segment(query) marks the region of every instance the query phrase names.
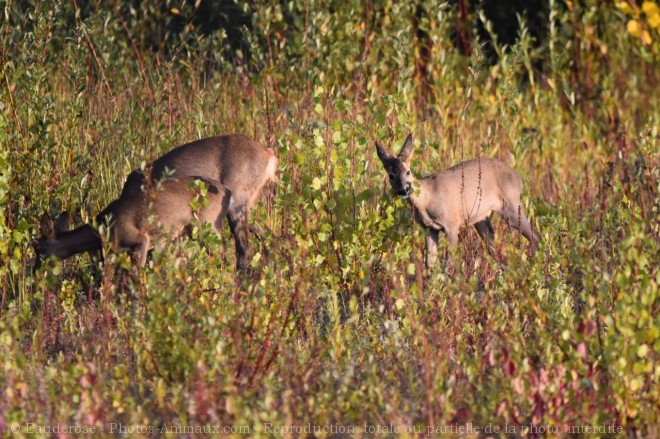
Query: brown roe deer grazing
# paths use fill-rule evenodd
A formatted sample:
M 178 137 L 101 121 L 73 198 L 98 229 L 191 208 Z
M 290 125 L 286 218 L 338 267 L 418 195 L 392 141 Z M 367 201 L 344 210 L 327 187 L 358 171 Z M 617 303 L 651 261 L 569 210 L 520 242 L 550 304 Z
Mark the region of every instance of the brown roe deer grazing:
M 199 140 L 177 147 L 156 160 L 149 166 L 151 170 L 150 181 L 157 181 L 168 175 L 183 179 L 193 177 L 208 181 L 215 181 L 231 192 L 232 202 L 227 213 L 229 226 L 235 241 L 238 270 L 245 268 L 249 247 L 248 234 L 250 210 L 258 198 L 262 188 L 267 182 L 275 180 L 278 162 L 273 150 L 265 147 L 241 134 L 230 134 Z M 92 230 L 84 229 L 87 236 Z M 90 240 L 86 245 L 93 245 Z M 77 237 L 84 232 L 79 231 Z
M 176 148 L 155 161 L 152 166 L 151 177 L 153 181 L 162 177 L 166 169 L 173 170 L 176 177 L 187 177 L 194 176 L 218 181 L 231 192 L 233 202 L 228 211 L 228 222 L 235 241 L 238 269 L 245 269 L 247 254 L 249 250 L 248 232 L 250 211 L 258 198 L 262 188 L 267 182 L 275 180 L 278 164 L 278 160 L 271 148 L 266 148 L 242 134 L 229 134 L 195 141 Z
M 518 229 L 530 242 L 532 249 L 536 248 L 540 235 L 534 230 L 521 208 L 520 199 L 522 185 L 520 177 L 510 168 L 500 160 L 483 158 L 464 162 L 446 170 L 416 180 L 410 169 L 410 162 L 413 151 L 413 141 L 411 133 L 397 156 L 391 156 L 380 143 L 376 142 L 377 154 L 388 175 L 392 190 L 398 195 L 406 197 L 414 208 L 417 221 L 427 229 L 425 262 L 428 269 L 436 260 L 439 231 L 443 229 L 451 246 L 457 245 L 459 229 L 464 225 L 474 225 L 478 233 L 485 242 L 489 253 L 494 254 L 493 240 L 494 230 L 490 219 L 492 212 L 497 212 L 503 216 L 508 223 Z
M 111 202 L 97 217 L 97 222 L 105 224 L 110 227 L 110 239 L 117 247 L 130 249 L 136 262 L 141 266 L 145 265 L 148 251 L 153 247 L 152 242 L 162 233 L 167 233 L 172 239 L 188 232 L 195 222 L 212 224 L 215 229 L 219 231 L 223 220 L 232 204 L 231 194 L 217 181 L 195 177 L 177 179 L 169 178 L 151 186 L 144 175 L 138 171 L 133 171 L 127 178 L 119 198 Z M 45 213 L 41 220 L 41 230 L 42 236 L 37 245 L 37 254 L 48 256 L 53 255 L 63 259 L 78 253 L 101 250 L 102 245 L 101 237 L 95 228 L 89 225 L 84 225 L 72 231 L 63 230 L 67 221 L 58 221 L 59 225 L 53 222 Z M 202 181 L 206 186 L 206 195 L 198 212 L 192 211 L 191 202 L 198 192 L 191 184 L 196 180 Z

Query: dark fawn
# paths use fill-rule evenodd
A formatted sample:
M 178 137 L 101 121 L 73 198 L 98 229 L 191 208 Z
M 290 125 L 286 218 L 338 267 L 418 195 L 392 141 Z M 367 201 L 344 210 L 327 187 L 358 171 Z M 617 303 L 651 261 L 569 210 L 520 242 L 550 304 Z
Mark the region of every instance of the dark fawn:
M 153 248 L 153 243 L 163 235 L 167 235 L 173 239 L 185 234 L 190 235 L 192 226 L 210 223 L 218 232 L 232 204 L 232 198 L 228 190 L 218 182 L 199 178 L 167 178 L 152 186 L 141 171 L 133 171 L 127 178 L 119 198 L 111 202 L 96 218 L 98 224 L 104 224 L 109 230 L 110 241 L 117 247 L 127 249 L 131 252 L 134 260 L 139 266 L 145 266 L 148 252 Z M 68 221 L 65 214 L 54 223 L 48 214 L 44 214 L 41 219 L 41 238 L 37 244 L 37 252 L 39 256 L 55 256 L 61 259 L 83 252 L 96 252 L 102 249 L 102 239 L 96 228 L 88 224 L 71 231 L 68 230 Z M 201 193 L 195 185 L 196 181 L 205 186 L 205 197 L 200 202 L 201 208 L 195 212 L 191 206 L 192 199 Z
M 220 214 L 226 206 L 226 216 L 236 245 L 236 266 L 238 270 L 246 268 L 249 249 L 249 228 L 250 212 L 266 183 L 275 180 L 278 164 L 274 151 L 241 134 L 230 134 L 199 140 L 177 147 L 156 160 L 150 165 L 149 186 L 156 184 L 159 180 L 179 181 L 182 186 L 172 183 L 167 183 L 160 197 L 165 200 L 174 196 L 178 197 L 186 192 L 184 187 L 193 179 L 198 179 L 209 184 L 219 193 L 231 196 L 231 203 L 225 203 L 229 198 L 219 195 L 213 202 L 222 203 L 211 206 Z M 88 225 L 70 232 L 58 231 L 45 215 L 42 222 L 42 247 L 46 254 L 53 254 L 61 258 L 67 257 L 72 254 L 89 251 L 88 247 L 98 247 L 98 241 L 86 239 L 92 235 L 93 228 Z M 163 225 L 167 225 L 170 216 L 183 206 L 188 193 L 175 203 L 165 204 L 155 209 L 157 220 Z M 126 206 L 140 206 L 133 208 L 144 213 L 147 206 L 134 197 L 128 203 L 123 195 L 117 201 Z M 130 177 L 124 189 L 136 189 L 136 184 L 130 184 Z M 124 207 L 117 212 L 125 212 L 128 208 Z M 66 235 L 67 245 L 62 241 Z

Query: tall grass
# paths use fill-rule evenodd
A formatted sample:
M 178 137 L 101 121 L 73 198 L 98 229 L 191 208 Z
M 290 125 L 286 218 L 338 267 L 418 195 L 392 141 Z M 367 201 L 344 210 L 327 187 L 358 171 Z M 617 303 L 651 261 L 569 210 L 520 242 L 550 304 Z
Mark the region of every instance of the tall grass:
M 4 4 L 0 118 L 1 279 L 0 336 L 0 430 L 6 436 L 51 436 L 45 426 L 95 426 L 103 435 L 132 434 L 180 436 L 178 427 L 228 426 L 227 435 L 298 436 L 311 426 L 313 436 L 393 434 L 396 427 L 408 437 L 474 427 L 504 436 L 585 433 L 589 426 L 639 437 L 657 436 L 660 393 L 659 255 L 660 103 L 657 42 L 647 46 L 626 32 L 626 14 L 616 8 L 552 4 L 548 45 L 534 44 L 521 18 L 519 41 L 512 47 L 488 46 L 496 61 L 476 43 L 470 56 L 457 54 L 450 35 L 456 12 L 449 6 L 430 3 L 424 12 L 392 1 L 379 6 L 350 1 L 351 7 L 331 13 L 325 2 L 310 2 L 306 10 L 280 11 L 282 4 L 265 2 L 252 11 L 253 27 L 245 31 L 253 65 L 208 67 L 214 42 L 183 43 L 169 56 L 141 46 L 130 23 L 122 25 L 116 9 L 77 16 L 73 5 L 20 7 Z M 199 238 L 162 246 L 145 269 L 133 268 L 127 255 L 108 250 L 103 264 L 82 256 L 34 270 L 31 241 L 38 236 L 38 219 L 42 212 L 75 212 L 77 224 L 88 221 L 119 193 L 126 174 L 184 141 L 229 132 L 244 132 L 265 144 L 273 140 L 280 160 L 279 180 L 258 205 L 253 222 L 269 226 L 265 242 L 253 241 L 252 271 L 245 275 L 234 274 L 232 237 L 199 230 Z M 501 270 L 471 229 L 462 232 L 453 276 L 440 265 L 431 272 L 423 272 L 423 234 L 405 203 L 390 195 L 373 147 L 374 139 L 397 149 L 409 131 L 417 139 L 412 168 L 423 175 L 475 156 L 503 158 L 524 178 L 524 207 L 543 238 L 536 255 L 526 253 L 527 242 L 496 219 L 496 247 L 508 264 Z M 208 256 L 200 240 L 215 250 Z M 418 50 L 423 39 L 429 57 Z

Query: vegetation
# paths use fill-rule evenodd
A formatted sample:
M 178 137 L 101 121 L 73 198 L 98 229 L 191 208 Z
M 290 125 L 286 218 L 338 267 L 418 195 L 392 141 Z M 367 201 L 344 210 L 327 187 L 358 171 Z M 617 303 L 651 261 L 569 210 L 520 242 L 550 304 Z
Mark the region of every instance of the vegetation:
M 332 436 L 458 434 L 473 431 L 512 436 L 581 433 L 657 437 L 660 409 L 660 86 L 660 14 L 657 1 L 626 0 L 613 3 L 594 0 L 530 2 L 538 6 L 514 17 L 500 6 L 479 7 L 479 2 L 318 0 L 303 2 L 149 2 L 32 2 L 5 0 L 0 25 L 0 431 L 5 437 L 50 437 L 56 428 L 88 428 L 106 435 L 178 436 L 199 429 L 221 436 Z M 43 213 L 74 212 L 77 225 L 87 222 L 120 192 L 125 175 L 175 146 L 197 138 L 239 131 L 276 148 L 280 161 L 279 182 L 265 193 L 252 220 L 267 231 L 263 242 L 255 238 L 250 272 L 236 275 L 230 232 L 217 237 L 207 228 L 195 230 L 193 239 L 164 244 L 144 269 L 135 268 L 126 254 L 106 249 L 103 264 L 85 255 L 33 268 L 39 216 Z M 416 139 L 412 168 L 423 175 L 476 156 L 502 158 L 523 177 L 523 206 L 542 236 L 539 251 L 532 257 L 523 238 L 496 218 L 496 247 L 507 268 L 488 256 L 474 229 L 463 230 L 452 273 L 441 264 L 431 272 L 423 272 L 423 234 L 406 202 L 389 194 L 373 141 L 397 149 L 410 131 Z

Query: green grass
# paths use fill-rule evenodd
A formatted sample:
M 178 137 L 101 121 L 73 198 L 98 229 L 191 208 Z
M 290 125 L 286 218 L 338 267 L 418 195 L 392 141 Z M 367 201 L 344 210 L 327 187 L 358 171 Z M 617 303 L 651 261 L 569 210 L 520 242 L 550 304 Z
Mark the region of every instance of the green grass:
M 0 72 L 1 255 L 0 360 L 0 432 L 9 437 L 17 424 L 23 437 L 33 437 L 28 428 L 62 425 L 103 428 L 101 436 L 131 433 L 179 436 L 178 426 L 235 428 L 226 435 L 294 436 L 310 427 L 314 436 L 392 434 L 394 428 L 411 437 L 429 432 L 457 436 L 460 428 L 489 428 L 495 436 L 589 431 L 588 426 L 619 429 L 622 435 L 656 436 L 660 406 L 660 238 L 660 100 L 657 53 L 625 34 L 625 17 L 607 11 L 595 18 L 565 10 L 561 18 L 582 39 L 576 71 L 561 57 L 571 55 L 569 46 L 529 82 L 530 53 L 522 41 L 489 67 L 477 51 L 470 59 L 455 54 L 448 38 L 435 41 L 429 82 L 423 90 L 413 68 L 396 67 L 413 55 L 395 35 L 375 37 L 384 48 L 381 64 L 321 74 L 326 62 L 363 54 L 339 39 L 318 66 L 313 55 L 300 60 L 301 71 L 278 61 L 258 73 L 229 67 L 200 76 L 205 54 L 178 54 L 173 62 L 149 51 L 113 45 L 101 14 L 87 18 L 88 31 L 103 61 L 103 76 L 78 27 L 58 50 L 46 36 L 59 23 L 41 10 L 23 31 L 20 49 L 8 45 L 13 36 L 2 37 L 7 62 Z M 31 241 L 38 236 L 38 217 L 44 212 L 75 211 L 78 225 L 89 220 L 119 193 L 126 174 L 175 146 L 197 138 L 232 132 L 245 133 L 266 144 L 272 138 L 280 161 L 279 181 L 264 193 L 252 221 L 271 230 L 263 244 L 253 238 L 252 269 L 246 276 L 234 273 L 234 247 L 228 230 L 218 238 L 205 229 L 198 233 L 215 250 L 210 257 L 197 239 L 164 244 L 144 270 L 131 265 L 127 255 L 108 252 L 102 265 L 82 255 L 34 271 Z M 523 206 L 543 239 L 535 256 L 528 255 L 526 240 L 500 220 L 495 220 L 497 252 L 508 262 L 505 270 L 488 256 L 474 229 L 462 232 L 453 275 L 440 264 L 430 273 L 423 272 L 423 231 L 413 223 L 409 206 L 391 195 L 374 147 L 374 140 L 398 149 L 409 131 L 416 141 L 413 169 L 421 176 L 476 156 L 499 157 L 523 177 Z M 594 36 L 588 32 L 591 18 L 619 30 Z M 607 60 L 599 56 L 601 44 L 608 46 Z M 590 80 L 601 87 L 584 91 Z M 275 60 L 286 59 L 285 47 Z M 135 60 L 136 49 L 146 70 Z

